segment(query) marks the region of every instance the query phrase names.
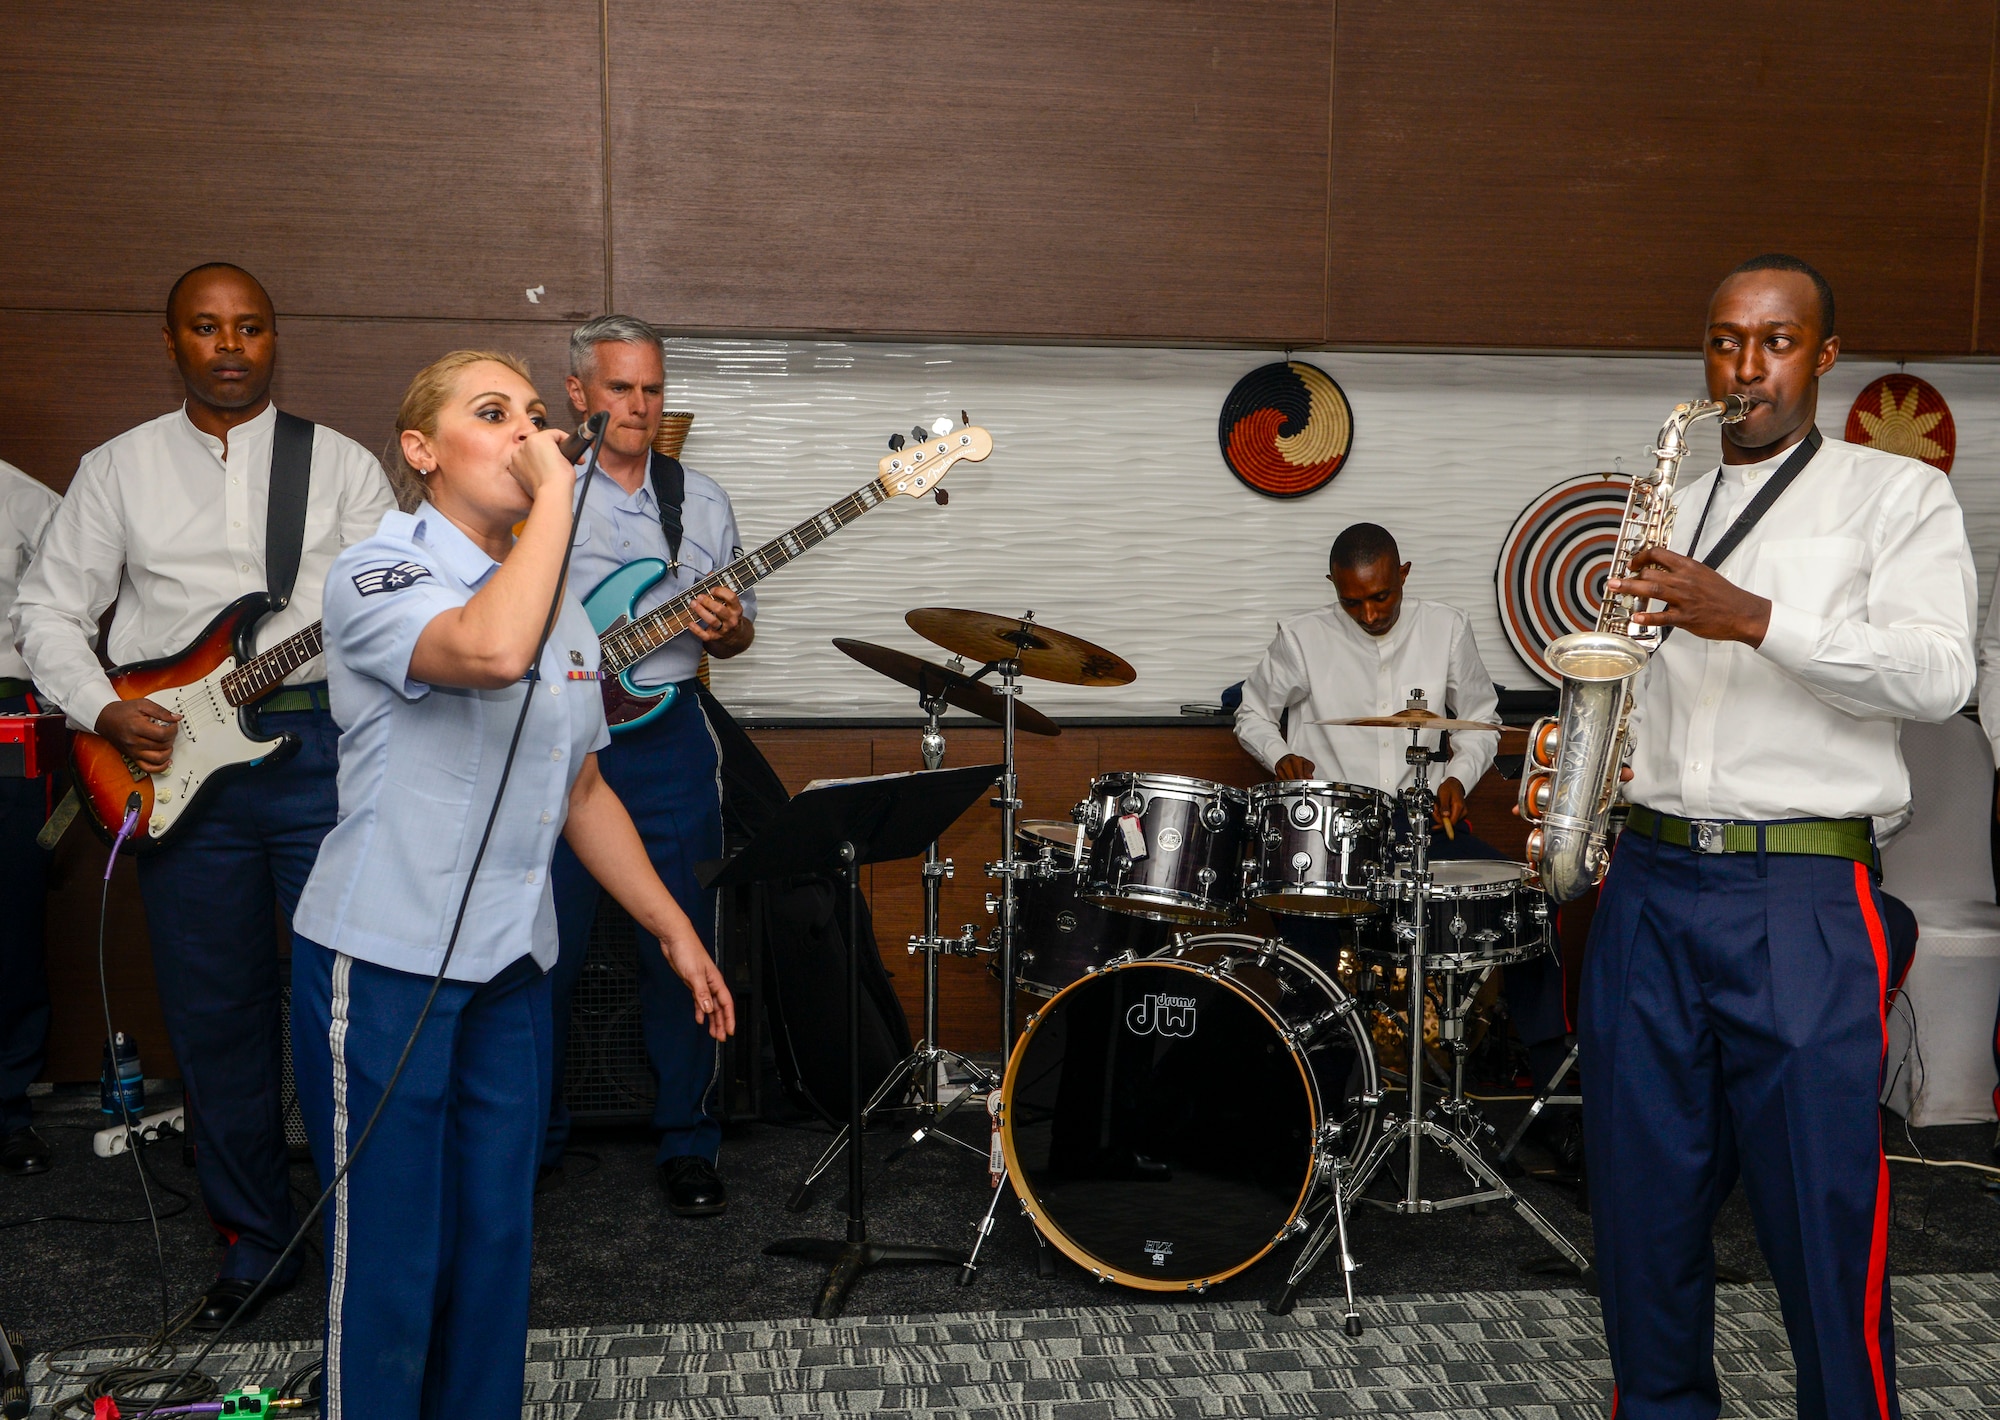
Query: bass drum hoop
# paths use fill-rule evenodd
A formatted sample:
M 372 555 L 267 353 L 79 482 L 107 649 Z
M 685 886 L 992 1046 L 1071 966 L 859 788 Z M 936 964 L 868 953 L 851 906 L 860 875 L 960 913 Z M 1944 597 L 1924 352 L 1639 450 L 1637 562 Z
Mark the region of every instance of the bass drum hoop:
M 1213 973 L 1192 962 L 1172 960 L 1165 954 L 1199 943 L 1225 944 L 1233 949 L 1260 950 L 1268 946 L 1329 990 L 1329 999 L 1335 1003 L 1351 995 L 1333 978 L 1283 942 L 1239 933 L 1210 933 L 1182 938 L 1159 954 L 1122 961 L 1094 970 L 1063 988 L 1032 1016 L 1009 1058 L 1002 1084 L 1001 1144 L 1008 1172 L 1029 1222 L 1053 1245 L 1095 1277 L 1141 1290 L 1182 1293 L 1201 1291 L 1237 1275 L 1258 1263 L 1287 1237 L 1317 1182 L 1317 1142 L 1326 1115 L 1318 1084 L 1302 1049 L 1288 1051 L 1301 1079 L 1312 1116 L 1313 1155 L 1308 1158 L 1304 1181 L 1283 1225 L 1255 1254 L 1227 1269 L 1198 1280 L 1168 1280 L 1127 1272 L 1106 1263 L 1073 1240 L 1048 1216 L 1022 1166 L 1014 1142 L 1011 1108 L 1017 1078 L 1028 1044 L 1045 1018 L 1067 994 L 1107 973 L 1141 965 L 1173 968 L 1217 983 L 1248 1004 L 1285 1040 L 1291 1030 L 1257 997 L 1220 972 Z M 1349 1153 L 1368 1148 L 1372 1125 Z M 1379 1080 L 1365 1081 L 1366 1093 L 1377 1092 Z M 1372 1040 L 1366 1044 L 1364 1058 L 1373 1064 Z

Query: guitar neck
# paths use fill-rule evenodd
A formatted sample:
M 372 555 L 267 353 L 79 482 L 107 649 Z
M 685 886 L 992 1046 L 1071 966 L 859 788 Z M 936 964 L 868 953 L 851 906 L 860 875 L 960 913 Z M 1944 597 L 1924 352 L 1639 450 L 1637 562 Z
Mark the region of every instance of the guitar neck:
M 679 596 L 600 638 L 602 672 L 608 676 L 619 674 L 688 629 L 698 620 L 692 606 L 698 596 L 723 586 L 738 593 L 764 579 L 888 498 L 878 480 L 873 480 L 842 499 L 801 522 L 782 535 L 703 578 Z
M 224 676 L 221 683 L 226 697 L 232 706 L 240 707 L 258 699 L 280 685 L 285 678 L 320 655 L 323 650 L 322 624 L 317 621 L 258 655 L 234 671 Z

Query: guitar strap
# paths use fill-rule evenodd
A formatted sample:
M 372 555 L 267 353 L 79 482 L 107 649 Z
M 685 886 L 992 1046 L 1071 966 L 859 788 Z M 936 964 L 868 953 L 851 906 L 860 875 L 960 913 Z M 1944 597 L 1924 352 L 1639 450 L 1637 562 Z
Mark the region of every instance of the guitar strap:
M 265 547 L 267 570 L 267 589 L 273 600 L 273 611 L 284 608 L 292 594 L 301 560 L 306 519 L 314 426 L 311 421 L 277 410 L 269 483 Z
M 685 470 L 679 460 L 654 450 L 650 452 L 648 474 L 655 495 L 662 527 L 668 543 L 670 575 L 679 569 L 679 553 L 684 534 L 683 511 L 685 496 Z

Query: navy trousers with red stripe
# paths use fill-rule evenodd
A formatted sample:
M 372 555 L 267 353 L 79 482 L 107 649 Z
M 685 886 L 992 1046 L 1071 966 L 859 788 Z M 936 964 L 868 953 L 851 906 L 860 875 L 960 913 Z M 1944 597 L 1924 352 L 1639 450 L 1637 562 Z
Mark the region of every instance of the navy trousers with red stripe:
M 1844 859 L 1801 855 L 1700 855 L 1627 832 L 1620 840 L 1596 911 L 1583 974 L 1579 1029 L 1586 1089 L 1583 1111 L 1601 1300 L 1621 1420 L 1712 1420 L 1720 1410 L 1714 1359 L 1714 1218 L 1740 1176 L 1777 1289 L 1796 1367 L 1800 1417 L 1897 1417 L 1886 1252 L 1889 1192 L 1876 1102 L 1886 1041 L 1883 1002 L 1891 966 L 1878 891 L 1868 869 Z

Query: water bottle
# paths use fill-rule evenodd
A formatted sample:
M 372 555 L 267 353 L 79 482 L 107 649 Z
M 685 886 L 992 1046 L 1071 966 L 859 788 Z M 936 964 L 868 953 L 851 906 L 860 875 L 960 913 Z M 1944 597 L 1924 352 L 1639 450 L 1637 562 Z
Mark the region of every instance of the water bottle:
M 113 1123 L 129 1123 L 141 1117 L 144 1111 L 144 1073 L 137 1045 L 126 1033 L 118 1032 L 105 1043 L 100 1088 L 101 1111 Z

